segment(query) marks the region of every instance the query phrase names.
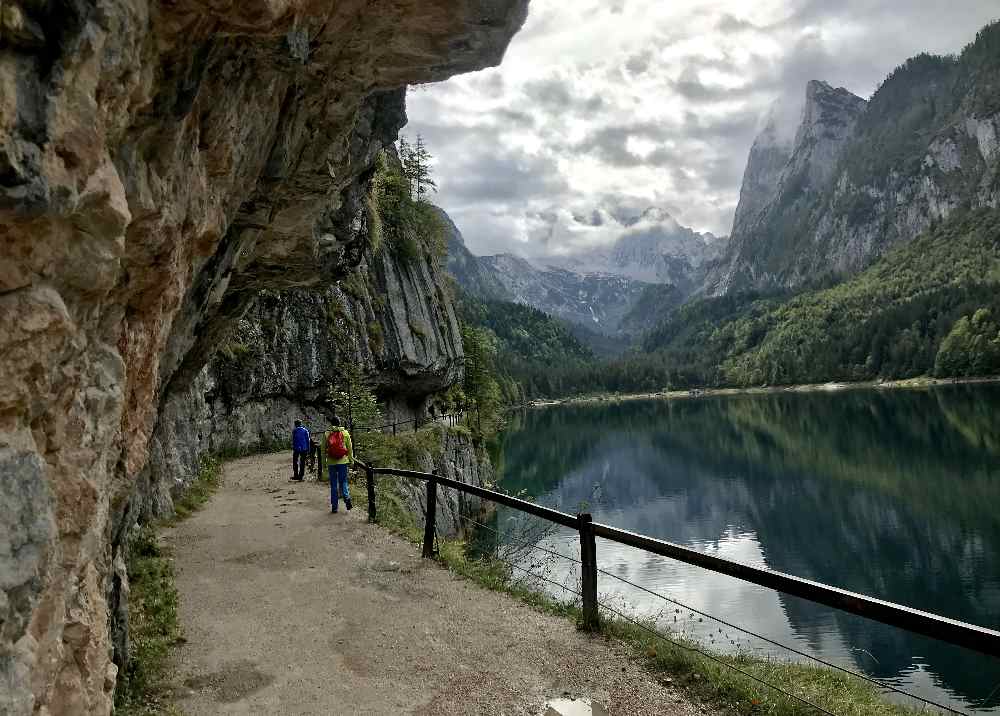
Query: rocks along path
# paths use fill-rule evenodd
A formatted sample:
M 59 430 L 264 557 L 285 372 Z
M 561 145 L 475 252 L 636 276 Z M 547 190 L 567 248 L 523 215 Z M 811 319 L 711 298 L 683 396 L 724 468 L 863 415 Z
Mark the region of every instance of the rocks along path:
M 679 693 L 658 682 L 617 643 L 578 632 L 568 620 L 539 613 L 510 598 L 453 575 L 436 563 L 420 559 L 418 548 L 365 521 L 363 510 L 330 514 L 326 484 L 288 482 L 291 461 L 287 455 L 263 455 L 227 463 L 222 487 L 205 508 L 164 535 L 173 551 L 181 600 L 180 615 L 186 641 L 174 655 L 178 708 L 191 716 L 206 714 L 466 714 L 541 715 L 547 699 L 565 694 L 590 698 L 606 706 L 609 714 L 692 716 L 700 711 Z

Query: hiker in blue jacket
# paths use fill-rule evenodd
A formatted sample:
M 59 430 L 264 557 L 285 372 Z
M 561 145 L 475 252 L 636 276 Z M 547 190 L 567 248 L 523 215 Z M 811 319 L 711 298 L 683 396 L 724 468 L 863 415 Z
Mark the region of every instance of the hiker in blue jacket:
M 309 455 L 311 449 L 310 436 L 309 430 L 304 426 L 300 420 L 295 420 L 292 435 L 293 463 L 293 481 L 303 481 L 304 479 L 306 461 Z

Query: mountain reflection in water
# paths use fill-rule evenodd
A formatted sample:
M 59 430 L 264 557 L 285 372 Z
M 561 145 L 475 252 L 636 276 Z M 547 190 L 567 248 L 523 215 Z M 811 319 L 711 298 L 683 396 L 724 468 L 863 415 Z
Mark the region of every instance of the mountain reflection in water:
M 524 491 L 544 504 L 573 512 L 587 508 L 597 521 L 995 629 L 1000 624 L 1000 386 L 980 385 L 929 389 L 776 394 L 665 401 L 635 401 L 555 407 L 516 414 L 495 453 L 505 491 Z M 599 540 L 599 568 L 742 626 L 960 708 L 999 708 L 1000 661 L 679 563 Z M 665 606 L 661 600 L 602 575 L 598 584 L 602 594 L 617 592 L 638 612 L 655 613 Z M 574 533 L 562 529 L 542 541 L 568 554 L 577 554 Z M 496 519 L 508 531 L 525 518 L 501 509 Z M 720 648 L 738 635 L 728 632 L 713 637 Z M 572 583 L 573 576 L 565 565 L 553 565 L 555 571 Z

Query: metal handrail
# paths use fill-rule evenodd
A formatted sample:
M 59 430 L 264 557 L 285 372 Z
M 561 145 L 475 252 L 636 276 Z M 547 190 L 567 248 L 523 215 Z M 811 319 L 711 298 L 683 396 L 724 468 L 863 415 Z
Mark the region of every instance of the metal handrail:
M 592 522 L 589 514 L 573 515 L 501 493 L 431 473 L 391 468 L 376 468 L 358 460 L 354 461 L 367 473 L 369 501 L 369 521 L 376 522 L 374 475 L 390 475 L 422 480 L 428 483 L 428 497 L 435 493 L 437 484 L 486 499 L 579 531 L 585 552 L 595 536 L 706 569 L 902 629 L 1000 658 L 1000 631 L 960 621 L 788 574 L 711 555 L 677 544 L 635 533 L 609 525 Z M 596 625 L 596 560 L 592 552 L 583 559 L 584 588 L 584 603 L 585 619 Z M 433 539 L 434 509 L 428 509 L 425 533 L 424 556 L 433 556 L 432 545 L 427 545 L 427 534 Z
M 376 426 L 357 426 L 355 432 L 364 432 L 383 431 L 390 428 L 394 430 L 398 427 L 412 423 L 417 427 L 421 422 L 419 417 L 403 420 Z M 445 414 L 427 418 L 425 425 L 440 421 L 454 418 L 459 420 L 465 416 L 468 411 L 463 410 L 455 413 Z

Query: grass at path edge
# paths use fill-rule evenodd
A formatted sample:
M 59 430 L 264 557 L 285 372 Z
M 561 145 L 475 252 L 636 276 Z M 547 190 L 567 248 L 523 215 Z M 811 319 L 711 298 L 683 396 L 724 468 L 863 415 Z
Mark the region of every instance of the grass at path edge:
M 151 716 L 155 714 L 180 714 L 166 697 L 166 673 L 171 649 L 183 639 L 178 617 L 178 593 L 175 583 L 175 574 L 170 554 L 158 540 L 157 534 L 159 527 L 175 525 L 204 506 L 221 484 L 222 460 L 213 456 L 204 456 L 201 461 L 199 473 L 182 495 L 174 503 L 174 516 L 142 525 L 130 535 L 127 551 L 130 661 L 127 668 L 119 675 L 115 692 L 115 713 L 119 716 Z

